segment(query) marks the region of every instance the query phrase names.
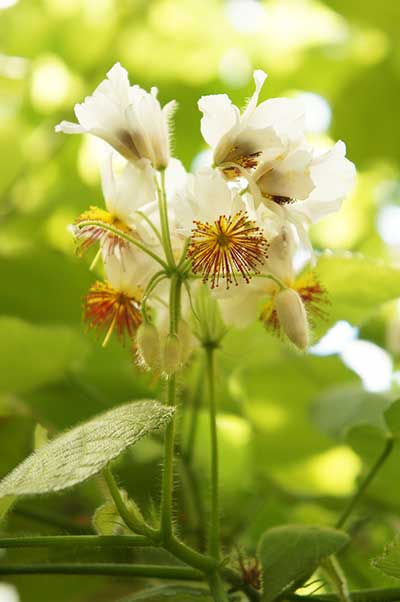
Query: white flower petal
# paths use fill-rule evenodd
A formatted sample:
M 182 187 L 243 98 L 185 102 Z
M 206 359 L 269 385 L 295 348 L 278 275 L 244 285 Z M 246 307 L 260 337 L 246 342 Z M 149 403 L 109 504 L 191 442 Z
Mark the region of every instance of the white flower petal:
M 210 146 L 215 147 L 222 136 L 237 124 L 239 117 L 239 110 L 234 106 L 229 98 L 226 94 L 213 95 L 203 96 L 199 99 L 198 104 L 199 109 L 203 114 L 201 121 L 201 132 L 204 139 Z

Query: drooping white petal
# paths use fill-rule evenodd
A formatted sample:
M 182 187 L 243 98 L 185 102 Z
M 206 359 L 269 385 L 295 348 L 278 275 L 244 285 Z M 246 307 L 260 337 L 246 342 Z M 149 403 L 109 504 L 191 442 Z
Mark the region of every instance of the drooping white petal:
M 252 116 L 256 108 L 261 90 L 268 75 L 262 70 L 255 70 L 253 74 L 255 85 L 255 90 L 253 94 L 249 100 L 244 111 L 242 115 L 242 119 L 245 120 L 251 119 Z M 265 127 L 264 123 L 263 125 L 258 126 L 261 127 Z
M 55 132 L 59 133 L 76 134 L 85 133 L 86 130 L 80 125 L 72 122 L 67 121 L 63 120 L 59 124 L 55 126 Z
M 221 137 L 237 124 L 239 117 L 239 109 L 234 105 L 226 94 L 218 94 L 213 95 L 203 96 L 199 99 L 198 104 L 199 109 L 203 114 L 201 121 L 201 132 L 204 139 L 211 147 L 216 147 Z
M 305 201 L 295 206 L 294 209 L 307 217 L 309 221 L 314 223 L 332 213 L 338 211 L 344 198 L 351 190 L 354 184 L 355 176 L 355 165 L 345 157 L 346 148 L 343 142 L 339 141 L 332 149 L 320 156 L 314 159 L 310 167 L 310 174 L 315 186 L 313 190 Z
M 297 100 L 286 98 L 273 98 L 265 101 L 258 106 L 253 113 L 248 122 L 250 127 L 257 128 L 272 126 L 280 137 L 288 142 L 295 142 L 304 138 L 305 126 L 305 109 L 303 104 Z

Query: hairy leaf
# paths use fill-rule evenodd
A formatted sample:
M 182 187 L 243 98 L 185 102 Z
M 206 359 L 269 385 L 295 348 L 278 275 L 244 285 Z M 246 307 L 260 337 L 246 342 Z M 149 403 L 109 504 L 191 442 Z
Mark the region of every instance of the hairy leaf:
M 30 495 L 63 490 L 85 480 L 102 470 L 106 464 L 118 456 L 128 447 L 132 445 L 150 432 L 161 429 L 174 414 L 174 409 L 151 400 L 143 400 L 129 403 L 113 409 L 63 434 L 41 447 L 11 472 L 0 484 L 0 497 L 7 495 Z
M 391 577 L 395 578 L 400 579 L 400 536 L 397 536 L 392 542 L 385 546 L 384 550 L 381 556 L 377 557 L 372 560 L 372 565 L 383 573 Z
M 263 534 L 260 541 L 258 550 L 263 570 L 263 588 L 262 602 L 271 602 L 275 600 L 281 595 L 296 587 L 297 582 L 302 579 L 307 579 L 315 570 L 323 559 L 337 552 L 349 542 L 349 537 L 346 533 L 334 529 L 308 525 L 289 525 L 270 529 Z

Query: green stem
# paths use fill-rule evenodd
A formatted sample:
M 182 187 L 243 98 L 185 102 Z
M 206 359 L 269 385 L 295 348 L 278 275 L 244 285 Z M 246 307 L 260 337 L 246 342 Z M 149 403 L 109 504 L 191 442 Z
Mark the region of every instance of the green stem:
M 220 540 L 219 507 L 219 491 L 218 456 L 217 415 L 215 393 L 215 376 L 214 355 L 215 349 L 213 345 L 205 347 L 207 363 L 207 374 L 209 390 L 209 405 L 210 425 L 211 447 L 211 509 L 209 539 L 209 554 L 218 560 L 220 556 Z
M 137 577 L 158 578 L 178 580 L 203 580 L 204 576 L 200 571 L 191 568 L 160 565 L 142 565 L 103 563 L 77 564 L 71 563 L 66 564 L 62 564 L 4 565 L 0 565 L 0 575 L 21 575 L 52 574 L 77 575 L 105 575 L 114 576 Z
M 162 491 L 161 506 L 161 534 L 164 541 L 167 542 L 171 539 L 173 532 L 172 514 L 173 496 L 173 475 L 175 432 L 175 416 L 167 425 L 165 433 L 164 458 L 163 469 Z M 177 333 L 180 312 L 181 290 L 181 279 L 179 274 L 176 273 L 171 276 L 170 291 L 170 314 L 169 335 L 176 335 Z M 166 403 L 170 406 L 175 406 L 176 402 L 176 375 L 173 374 L 167 377 L 167 396 Z
M 111 471 L 109 467 L 106 467 L 103 472 L 108 487 L 118 512 L 124 521 L 127 527 L 133 531 L 133 532 L 145 535 L 151 539 L 157 540 L 158 536 L 158 531 L 146 524 L 143 519 L 135 514 L 131 509 L 127 507 L 121 495 L 120 491 Z
M 215 602 L 228 602 L 228 597 L 224 587 L 223 582 L 217 571 L 210 573 L 208 578 L 209 588 Z
M 371 468 L 364 479 L 360 484 L 355 494 L 339 518 L 336 524 L 336 528 L 342 528 L 350 515 L 362 497 L 367 488 L 375 476 L 383 465 L 393 449 L 394 443 L 393 437 L 389 436 L 386 441 L 385 447 L 373 466 Z
M 168 269 L 167 263 L 160 257 L 143 244 L 136 239 L 123 232 L 117 228 L 100 221 L 94 220 L 86 220 L 81 222 L 77 225 L 80 229 L 84 227 L 91 226 L 95 226 L 110 232 L 116 236 L 126 241 L 135 246 L 151 257 L 156 261 L 166 270 Z
M 338 597 L 341 602 L 351 602 L 349 591 L 346 578 L 344 573 L 338 561 L 335 556 L 330 556 L 322 561 L 320 565 L 321 569 L 325 573 Z
M 169 267 L 171 268 L 175 268 L 175 262 L 173 254 L 169 226 L 167 203 L 165 184 L 165 170 L 160 171 L 161 187 L 156 179 L 156 182 L 159 211 L 161 226 L 161 231 L 164 249 Z
M 19 548 L 61 547 L 99 547 L 104 548 L 127 547 L 143 547 L 153 545 L 151 541 L 146 537 L 140 535 L 132 536 L 108 536 L 86 535 L 71 535 L 69 536 L 38 536 L 16 537 L 10 537 L 0 538 L 0 549 Z

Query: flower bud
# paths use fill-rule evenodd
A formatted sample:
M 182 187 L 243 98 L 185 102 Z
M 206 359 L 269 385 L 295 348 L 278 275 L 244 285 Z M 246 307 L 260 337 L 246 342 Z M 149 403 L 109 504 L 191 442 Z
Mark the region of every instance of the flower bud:
M 307 316 L 303 301 L 298 293 L 292 289 L 285 289 L 278 294 L 276 298 L 276 309 L 279 321 L 283 330 L 289 339 L 301 350 L 305 350 L 309 343 L 309 329 Z
M 140 326 L 137 332 L 136 341 L 137 347 L 141 361 L 145 364 L 146 367 L 155 371 L 159 371 L 161 363 L 161 352 L 159 335 L 156 327 L 152 324 L 143 322 Z
M 170 376 L 176 372 L 180 367 L 182 363 L 181 357 L 182 355 L 182 345 L 180 340 L 177 335 L 173 334 L 169 334 L 166 339 L 164 347 L 163 364 L 163 368 L 165 373 Z

